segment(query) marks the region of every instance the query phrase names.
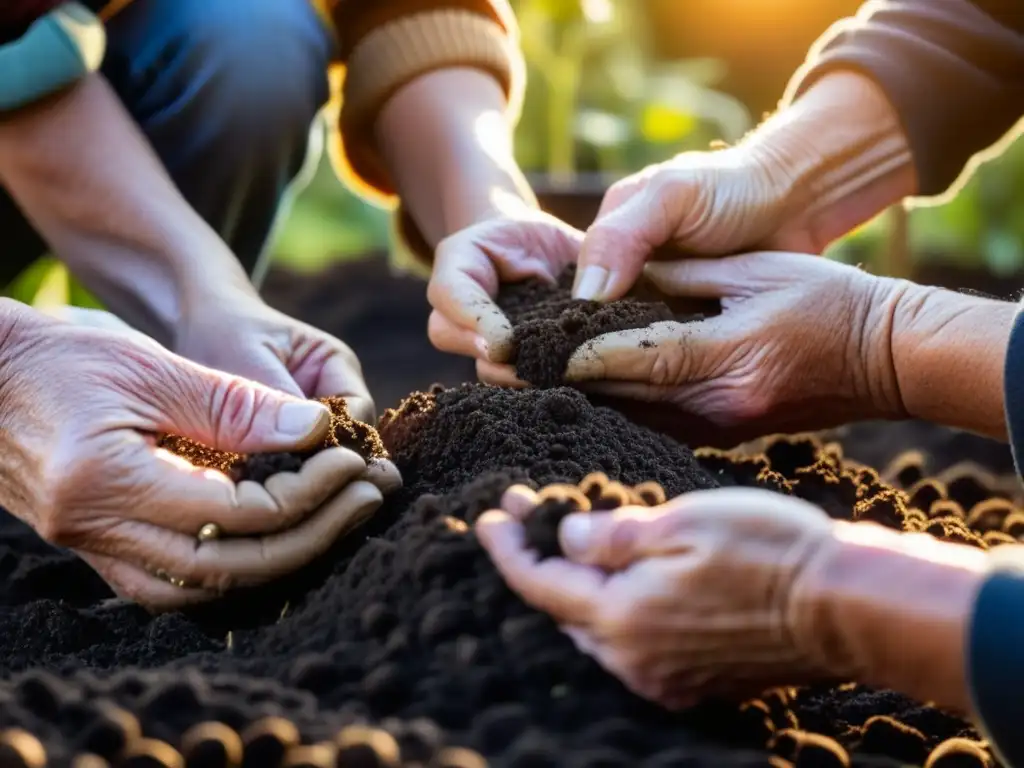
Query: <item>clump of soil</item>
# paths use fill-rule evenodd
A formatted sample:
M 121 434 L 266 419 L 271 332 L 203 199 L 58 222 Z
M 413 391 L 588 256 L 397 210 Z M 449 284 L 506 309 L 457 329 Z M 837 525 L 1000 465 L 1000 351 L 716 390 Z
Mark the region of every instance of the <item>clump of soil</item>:
M 674 313 L 665 302 L 643 301 L 631 298 L 605 303 L 572 299 L 571 292 L 576 270 L 574 265 L 563 272 L 556 285 L 534 278 L 504 285 L 498 294 L 497 303 L 513 325 L 513 349 L 510 361 L 520 379 L 543 389 L 563 385 L 567 365 L 575 350 L 588 341 L 606 333 L 643 328 L 658 322 L 676 319 Z
M 544 559 L 563 555 L 559 535 L 559 527 L 563 519 L 571 513 L 614 510 L 626 506 L 653 506 L 663 503 L 666 498 L 664 491 L 657 483 L 646 482 L 633 488 L 610 480 L 604 473 L 596 472 L 588 475 L 576 485 L 568 484 L 555 484 L 544 487 L 538 494 L 538 503 L 530 512 L 524 523 L 528 543 Z
M 354 419 L 350 414 L 345 399 L 341 397 L 319 398 L 331 410 L 331 426 L 322 444 L 308 451 L 245 455 L 231 452 L 216 450 L 187 438 L 169 434 L 161 437 L 158 446 L 186 459 L 197 467 L 215 469 L 225 473 L 235 481 L 250 480 L 261 483 L 274 474 L 298 471 L 305 460 L 320 451 L 332 447 L 341 447 L 351 449 L 367 460 L 388 458 L 388 454 L 376 428 Z
M 806 437 L 772 439 L 752 453 L 697 450 L 633 424 L 568 388 L 521 391 L 469 385 L 419 394 L 383 418 L 381 436 L 406 483 L 356 537 L 343 541 L 301 578 L 235 595 L 207 613 L 152 616 L 113 597 L 80 560 L 47 546 L 13 518 L 0 519 L 0 728 L 24 728 L 44 744 L 53 765 L 67 765 L 74 753 L 92 752 L 116 765 L 172 765 L 182 752 L 198 765 L 239 764 L 224 757 L 244 751 L 244 765 L 473 765 L 474 754 L 442 751 L 455 746 L 477 751 L 496 766 L 642 766 L 765 766 L 773 753 L 800 765 L 896 765 L 910 754 L 989 755 L 977 733 L 956 717 L 896 694 L 855 686 L 773 689 L 745 703 L 708 701 L 689 711 L 672 714 L 634 696 L 575 647 L 550 618 L 529 608 L 507 587 L 474 536 L 472 525 L 513 483 L 524 483 L 548 497 L 572 496 L 577 507 L 660 501 L 655 482 L 670 496 L 698 488 L 735 485 L 762 487 L 812 500 L 835 517 L 968 538 L 975 547 L 991 546 L 943 486 L 936 487 L 927 510 L 910 507 L 907 494 L 883 482 L 874 471 L 845 461 L 839 447 Z M 61 580 L 31 578 L 32 571 L 59 568 Z M 259 606 L 258 617 L 237 618 L 237 606 Z

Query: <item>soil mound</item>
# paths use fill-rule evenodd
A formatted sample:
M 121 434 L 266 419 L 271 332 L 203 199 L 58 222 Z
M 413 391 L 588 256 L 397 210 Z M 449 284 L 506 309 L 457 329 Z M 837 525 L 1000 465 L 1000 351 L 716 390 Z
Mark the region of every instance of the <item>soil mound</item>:
M 572 299 L 571 290 L 575 274 L 575 264 L 562 273 L 556 285 L 535 279 L 508 284 L 500 290 L 496 301 L 513 325 L 513 348 L 511 360 L 520 379 L 543 388 L 554 387 L 564 383 L 564 374 L 573 352 L 584 343 L 605 333 L 642 328 L 657 322 L 676 319 L 672 310 L 665 302 L 639 300 L 631 298 L 605 303 Z
M 203 611 L 154 617 L 116 600 L 80 560 L 46 546 L 13 518 L 0 519 L 0 702 L 0 728 L 23 728 L 0 735 L 0 758 L 32 766 L 32 751 L 41 744 L 56 767 L 87 751 L 119 766 L 306 766 L 481 765 L 479 754 L 497 766 L 764 766 L 769 764 L 802 766 L 923 764 L 929 753 L 957 765 L 985 765 L 985 746 L 965 722 L 891 692 L 849 686 L 773 690 L 742 704 L 712 701 L 674 715 L 636 698 L 576 649 L 548 618 L 528 608 L 507 588 L 473 535 L 472 524 L 513 483 L 527 483 L 555 501 L 563 496 L 603 507 L 629 498 L 655 502 L 665 495 L 721 485 L 754 485 L 812 500 L 834 517 L 878 522 L 986 547 L 1015 539 L 1015 506 L 985 490 L 986 498 L 967 511 L 950 494 L 955 484 L 937 481 L 911 495 L 883 482 L 876 471 L 845 461 L 840 447 L 805 436 L 767 440 L 756 453 L 696 450 L 645 429 L 565 388 L 517 392 L 477 385 L 419 393 L 382 417 L 378 434 L 407 482 L 368 525 L 302 572 L 271 586 L 239 593 Z M 552 514 L 545 534 L 558 551 Z

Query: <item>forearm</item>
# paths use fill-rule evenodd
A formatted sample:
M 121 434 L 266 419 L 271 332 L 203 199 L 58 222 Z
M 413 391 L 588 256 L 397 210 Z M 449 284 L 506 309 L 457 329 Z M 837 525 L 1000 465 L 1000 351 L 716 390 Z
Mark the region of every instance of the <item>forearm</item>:
M 1007 437 L 1004 403 L 1004 370 L 1008 340 L 1017 308 L 1014 303 L 962 294 L 938 288 L 902 283 L 893 311 L 891 348 L 892 366 L 905 412 L 911 417 L 969 430 L 1000 439 Z
M 800 595 L 801 625 L 813 630 L 804 637 L 810 654 L 834 675 L 849 676 L 864 684 L 897 690 L 907 695 L 966 713 L 972 711 L 967 669 L 969 625 L 975 601 L 989 567 L 984 550 L 939 541 L 926 534 L 904 534 L 872 524 L 838 522 L 835 526 L 834 541 L 803 581 L 810 588 Z
M 93 75 L 69 91 L 0 121 L 0 181 L 67 267 L 114 312 L 133 325 L 164 343 L 170 343 L 186 299 L 212 285 L 247 291 L 247 278 L 219 237 L 186 202 L 111 88 L 101 76 Z
M 800 100 L 832 73 L 859 72 L 877 84 L 899 119 L 913 155 L 917 181 L 916 195 L 931 197 L 945 193 L 963 174 L 971 157 L 995 144 L 1017 123 L 1024 109 L 1024 94 L 1019 75 L 1024 62 L 1024 25 L 1018 4 L 997 0 L 871 0 L 863 3 L 856 16 L 833 25 L 813 46 L 804 64 L 789 84 L 785 101 Z M 840 116 L 828 129 L 837 130 L 847 119 L 858 119 L 853 114 Z
M 828 244 L 917 190 L 916 176 L 910 149 L 897 115 L 880 88 L 869 79 L 852 71 L 829 73 L 813 85 L 804 95 L 769 118 L 745 139 L 743 145 L 774 175 L 773 184 L 784 191 L 784 219 L 774 240 L 767 244 L 751 244 L 820 253 Z
M 512 124 L 507 115 L 506 98 L 500 84 L 486 73 L 466 68 L 448 68 L 421 76 L 401 89 L 385 105 L 375 126 L 378 145 L 403 202 L 431 247 L 448 235 L 478 221 L 495 216 L 512 206 L 537 205 L 531 190 L 513 156 Z

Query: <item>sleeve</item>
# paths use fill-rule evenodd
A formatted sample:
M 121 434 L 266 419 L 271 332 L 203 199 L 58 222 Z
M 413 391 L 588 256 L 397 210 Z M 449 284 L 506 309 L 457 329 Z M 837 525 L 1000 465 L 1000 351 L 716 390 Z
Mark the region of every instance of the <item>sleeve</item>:
M 968 642 L 968 677 L 974 709 L 980 728 L 1006 766 L 1024 766 L 1024 697 L 1020 692 L 1024 682 L 1024 657 L 1020 652 L 1024 639 L 1024 545 L 1005 545 L 991 550 L 992 571 L 980 589 L 971 619 Z
M 900 117 L 912 151 L 922 196 L 941 195 L 959 178 L 971 157 L 994 144 L 1014 126 L 1024 111 L 1024 18 L 1018 2 L 1007 0 L 869 0 L 854 17 L 837 23 L 817 41 L 787 89 L 786 101 L 797 97 L 825 74 L 834 70 L 856 70 L 875 80 L 886 93 Z
M 49 11 L 32 21 L 21 36 L 0 45 L 0 115 L 20 109 L 69 87 L 100 68 L 106 48 L 106 36 L 102 22 L 86 7 L 78 3 L 68 3 Z
M 1018 309 L 1008 341 L 1004 365 L 1004 406 L 1007 428 L 1007 432 L 1015 463 L 1019 474 L 1024 478 L 1024 306 L 1018 304 Z
M 516 121 L 521 106 L 526 69 L 518 44 L 518 28 L 507 0 L 336 0 L 330 11 L 338 37 L 340 63 L 344 65 L 343 73 L 338 72 L 335 86 L 341 93 L 337 133 L 331 140 L 331 156 L 341 177 L 363 196 L 381 203 L 393 203 L 395 190 L 374 142 L 373 125 L 383 105 L 395 92 L 420 75 L 449 66 L 473 66 L 497 78 L 507 94 L 510 118 Z

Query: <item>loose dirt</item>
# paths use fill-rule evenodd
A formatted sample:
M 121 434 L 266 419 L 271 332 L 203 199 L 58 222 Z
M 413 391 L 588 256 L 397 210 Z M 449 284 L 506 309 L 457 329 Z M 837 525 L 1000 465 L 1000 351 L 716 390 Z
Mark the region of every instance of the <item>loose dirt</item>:
M 113 597 L 88 567 L 67 553 L 49 548 L 13 518 L 0 519 L 0 702 L 0 727 L 22 727 L 42 743 L 54 765 L 67 765 L 75 754 L 91 752 L 117 765 L 210 765 L 232 765 L 231 755 L 245 754 L 243 765 L 480 765 L 478 756 L 446 747 L 467 747 L 499 766 L 765 766 L 770 754 L 800 766 L 921 764 L 936 748 L 957 754 L 957 765 L 983 765 L 988 757 L 976 733 L 962 720 L 891 692 L 849 686 L 774 690 L 744 704 L 713 702 L 673 715 L 636 698 L 576 649 L 548 618 L 528 608 L 506 587 L 473 535 L 472 524 L 513 482 L 543 489 L 553 505 L 565 494 L 599 508 L 628 499 L 657 503 L 660 489 L 669 497 L 693 489 L 733 485 L 759 486 L 809 499 L 837 518 L 870 520 L 985 547 L 1016 539 L 1024 530 L 1014 503 L 984 489 L 985 499 L 967 510 L 949 495 L 957 483 L 931 479 L 909 495 L 868 469 L 844 461 L 840 447 L 807 436 L 764 441 L 758 452 L 697 451 L 640 427 L 568 388 L 516 392 L 477 385 L 419 393 L 382 417 L 379 436 L 407 482 L 367 526 L 306 569 L 269 587 L 241 592 L 203 610 L 154 617 Z M 0 738 L 0 753 L 28 755 L 25 734 Z M 538 542 L 550 556 L 558 553 L 553 511 Z M 587 484 L 571 493 L 564 488 L 598 471 L 619 485 Z
M 497 302 L 513 325 L 513 347 L 511 361 L 520 379 L 543 388 L 563 385 L 567 365 L 573 353 L 586 342 L 606 333 L 643 328 L 658 322 L 677 319 L 671 308 L 664 302 L 628 298 L 607 303 L 571 299 L 571 289 L 575 274 L 574 266 L 563 272 L 556 285 L 536 279 L 507 284 L 498 295 Z

